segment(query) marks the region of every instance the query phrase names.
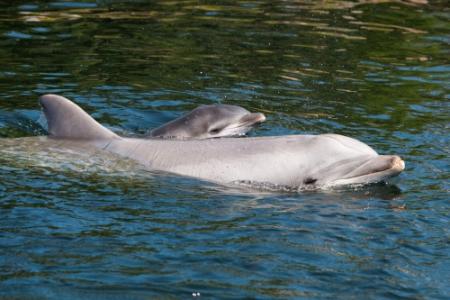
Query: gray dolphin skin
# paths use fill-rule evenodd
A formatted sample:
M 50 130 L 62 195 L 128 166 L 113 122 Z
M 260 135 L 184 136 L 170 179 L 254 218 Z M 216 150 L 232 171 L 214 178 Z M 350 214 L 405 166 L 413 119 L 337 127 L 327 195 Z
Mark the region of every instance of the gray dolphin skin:
M 297 189 L 315 189 L 346 185 L 363 184 L 379 182 L 399 174 L 404 170 L 405 164 L 398 155 L 379 155 L 367 145 L 355 139 L 336 134 L 279 136 L 273 137 L 237 138 L 194 140 L 160 139 L 144 139 L 120 137 L 98 123 L 78 106 L 62 96 L 48 94 L 41 97 L 40 101 L 49 124 L 49 137 L 40 139 L 56 141 L 58 148 L 64 147 L 73 151 L 81 147 L 95 147 L 99 152 L 106 151 L 136 161 L 148 170 L 157 170 L 201 179 L 222 184 L 233 184 L 246 183 L 251 185 L 266 184 L 293 187 Z
M 262 122 L 266 119 L 263 113 L 252 113 L 242 107 L 233 105 L 217 104 L 215 105 L 203 105 L 182 116 L 151 131 L 146 137 L 181 138 L 188 138 L 203 139 L 230 136 L 238 136 L 243 135 L 253 128 L 252 127 Z

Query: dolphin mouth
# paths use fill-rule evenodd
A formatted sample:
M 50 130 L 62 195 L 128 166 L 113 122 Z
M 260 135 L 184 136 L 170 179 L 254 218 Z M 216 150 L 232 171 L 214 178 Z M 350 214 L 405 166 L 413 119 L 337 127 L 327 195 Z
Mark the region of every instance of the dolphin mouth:
M 250 129 L 252 127 L 256 125 L 258 125 L 266 120 L 266 118 L 264 114 L 260 113 L 250 113 L 241 118 L 237 126 L 233 127 L 234 128 L 246 128 Z
M 379 155 L 373 158 L 372 158 L 360 166 L 353 170 L 344 177 L 337 180 L 333 182 L 333 185 L 365 184 L 372 183 L 380 182 L 392 177 L 399 175 L 405 168 L 405 163 L 399 156 L 393 155 Z
M 248 114 L 247 114 L 240 119 L 240 124 L 243 124 L 240 126 L 251 126 L 264 122 L 266 119 L 265 115 L 262 113 L 250 113 Z
M 249 131 L 255 126 L 258 125 L 266 120 L 266 118 L 264 114 L 260 113 L 249 113 L 244 116 L 235 124 L 231 126 L 226 127 L 221 134 L 223 136 L 240 136 L 244 135 Z

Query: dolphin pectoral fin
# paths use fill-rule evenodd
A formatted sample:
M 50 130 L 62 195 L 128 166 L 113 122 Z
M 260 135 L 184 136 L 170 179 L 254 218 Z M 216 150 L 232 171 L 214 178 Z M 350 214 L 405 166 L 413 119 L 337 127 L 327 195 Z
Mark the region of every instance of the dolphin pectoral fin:
M 49 135 L 54 138 L 79 139 L 104 139 L 119 138 L 116 134 L 104 127 L 96 121 L 77 105 L 71 101 L 61 96 L 51 94 L 47 94 L 40 97 L 39 101 L 42 107 L 48 123 L 48 127 Z
M 334 181 L 332 185 L 340 185 L 363 184 L 380 182 L 386 179 L 399 175 L 405 168 L 405 164 L 403 160 L 398 156 L 394 155 L 378 155 L 360 166 L 348 174 L 343 178 Z

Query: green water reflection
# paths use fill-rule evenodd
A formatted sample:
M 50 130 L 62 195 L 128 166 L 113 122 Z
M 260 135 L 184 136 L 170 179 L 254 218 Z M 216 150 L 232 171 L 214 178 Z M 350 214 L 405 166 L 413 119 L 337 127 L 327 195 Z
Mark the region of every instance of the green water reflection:
M 274 195 L 245 193 L 179 178 L 113 175 L 100 168 L 88 172 L 45 167 L 25 168 L 23 161 L 11 156 L 0 156 L 0 262 L 0 297 L 29 297 L 38 286 L 37 297 L 106 298 L 125 295 L 138 299 L 165 295 L 184 298 L 199 290 L 205 298 L 331 298 L 337 294 L 346 299 L 363 294 L 373 298 L 445 298 L 448 294 L 448 215 L 450 48 L 450 14 L 447 1 L 150 1 L 0 1 L 0 138 L 10 138 L 44 134 L 37 99 L 42 93 L 58 93 L 75 100 L 102 123 L 121 133 L 141 133 L 201 104 L 229 103 L 265 113 L 269 118 L 253 135 L 336 132 L 359 138 L 381 153 L 400 154 L 408 166 L 396 186 L 333 194 Z M 22 287 L 25 295 L 15 291 Z

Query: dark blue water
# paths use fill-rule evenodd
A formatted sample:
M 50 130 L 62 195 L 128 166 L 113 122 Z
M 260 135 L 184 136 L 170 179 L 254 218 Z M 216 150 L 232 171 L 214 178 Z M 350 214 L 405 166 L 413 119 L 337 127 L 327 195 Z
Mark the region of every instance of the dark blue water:
M 382 3 L 333 1 L 317 2 L 301 1 L 207 2 L 185 1 L 91 1 L 0 1 L 0 229 L 0 299 L 240 299 L 245 298 L 268 299 L 450 299 L 449 169 L 450 13 L 446 1 L 399 1 Z M 398 154 L 406 161 L 406 170 L 395 180 L 386 184 L 346 190 L 298 193 L 271 193 L 224 187 L 192 179 L 145 172 L 132 162 L 75 152 L 71 157 L 10 144 L 12 138 L 47 134 L 37 99 L 43 93 L 59 93 L 77 102 L 103 124 L 122 134 L 141 134 L 202 104 L 227 103 L 266 113 L 267 121 L 249 135 L 256 136 L 334 132 L 358 138 L 383 154 Z

